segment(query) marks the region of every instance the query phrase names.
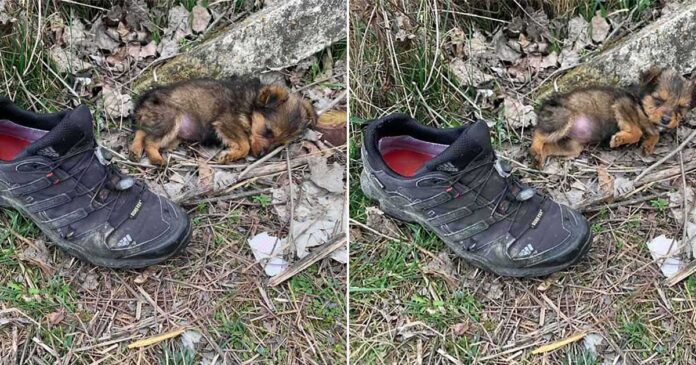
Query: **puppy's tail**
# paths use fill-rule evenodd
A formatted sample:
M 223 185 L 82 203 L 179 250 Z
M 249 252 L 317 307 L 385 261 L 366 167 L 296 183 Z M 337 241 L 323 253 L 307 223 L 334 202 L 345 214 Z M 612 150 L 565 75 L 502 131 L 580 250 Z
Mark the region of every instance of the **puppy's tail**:
M 571 121 L 574 113 L 556 101 L 557 100 L 552 99 L 544 102 L 537 113 L 537 129 L 552 138 L 554 140 L 548 142 L 554 142 L 566 137 L 572 125 Z

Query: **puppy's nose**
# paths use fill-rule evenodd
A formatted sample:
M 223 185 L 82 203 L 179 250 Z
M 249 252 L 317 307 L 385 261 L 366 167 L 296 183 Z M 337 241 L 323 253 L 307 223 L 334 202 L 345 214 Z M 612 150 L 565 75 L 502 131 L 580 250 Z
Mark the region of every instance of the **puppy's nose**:
M 669 116 L 663 116 L 661 120 L 661 123 L 664 125 L 668 125 L 671 121 L 671 117 Z

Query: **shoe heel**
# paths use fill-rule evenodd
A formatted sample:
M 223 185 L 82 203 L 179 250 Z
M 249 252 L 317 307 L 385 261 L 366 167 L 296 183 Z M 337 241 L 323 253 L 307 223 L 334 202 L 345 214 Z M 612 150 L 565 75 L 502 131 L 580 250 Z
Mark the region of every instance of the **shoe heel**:
M 381 188 L 377 186 L 377 182 L 363 170 L 360 177 L 361 189 L 366 196 L 371 199 L 379 202 L 380 210 L 396 219 L 411 223 L 416 223 L 415 219 L 404 212 L 403 208 L 400 208 L 389 201 L 381 192 Z

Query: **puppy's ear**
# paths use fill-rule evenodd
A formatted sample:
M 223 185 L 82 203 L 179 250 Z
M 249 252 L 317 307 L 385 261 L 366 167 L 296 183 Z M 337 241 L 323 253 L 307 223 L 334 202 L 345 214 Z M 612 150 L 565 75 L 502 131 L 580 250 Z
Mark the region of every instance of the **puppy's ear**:
M 660 75 L 662 74 L 663 70 L 657 66 L 653 66 L 647 70 L 642 72 L 640 76 L 640 86 L 644 88 L 649 88 L 654 87 Z
M 303 100 L 302 102 L 302 106 L 306 113 L 309 122 L 308 126 L 311 127 L 315 127 L 317 124 L 318 120 L 318 116 L 311 102 L 307 100 Z
M 281 86 L 275 85 L 270 85 L 264 87 L 259 94 L 257 101 L 259 105 L 268 108 L 274 108 L 284 103 L 288 100 L 289 96 L 289 91 L 285 88 Z

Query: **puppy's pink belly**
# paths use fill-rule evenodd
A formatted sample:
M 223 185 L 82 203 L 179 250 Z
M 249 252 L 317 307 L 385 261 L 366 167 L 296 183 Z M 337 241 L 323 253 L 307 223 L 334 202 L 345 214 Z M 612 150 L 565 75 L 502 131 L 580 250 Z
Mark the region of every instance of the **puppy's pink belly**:
M 597 127 L 598 129 L 597 122 L 590 117 L 582 115 L 578 117 L 574 120 L 573 124 L 569 132 L 569 137 L 577 141 L 584 143 L 589 143 L 600 142 L 602 138 L 598 135 Z
M 195 141 L 199 140 L 201 135 L 198 123 L 195 122 L 188 114 L 184 114 L 179 130 L 177 135 L 179 139 L 191 141 Z

